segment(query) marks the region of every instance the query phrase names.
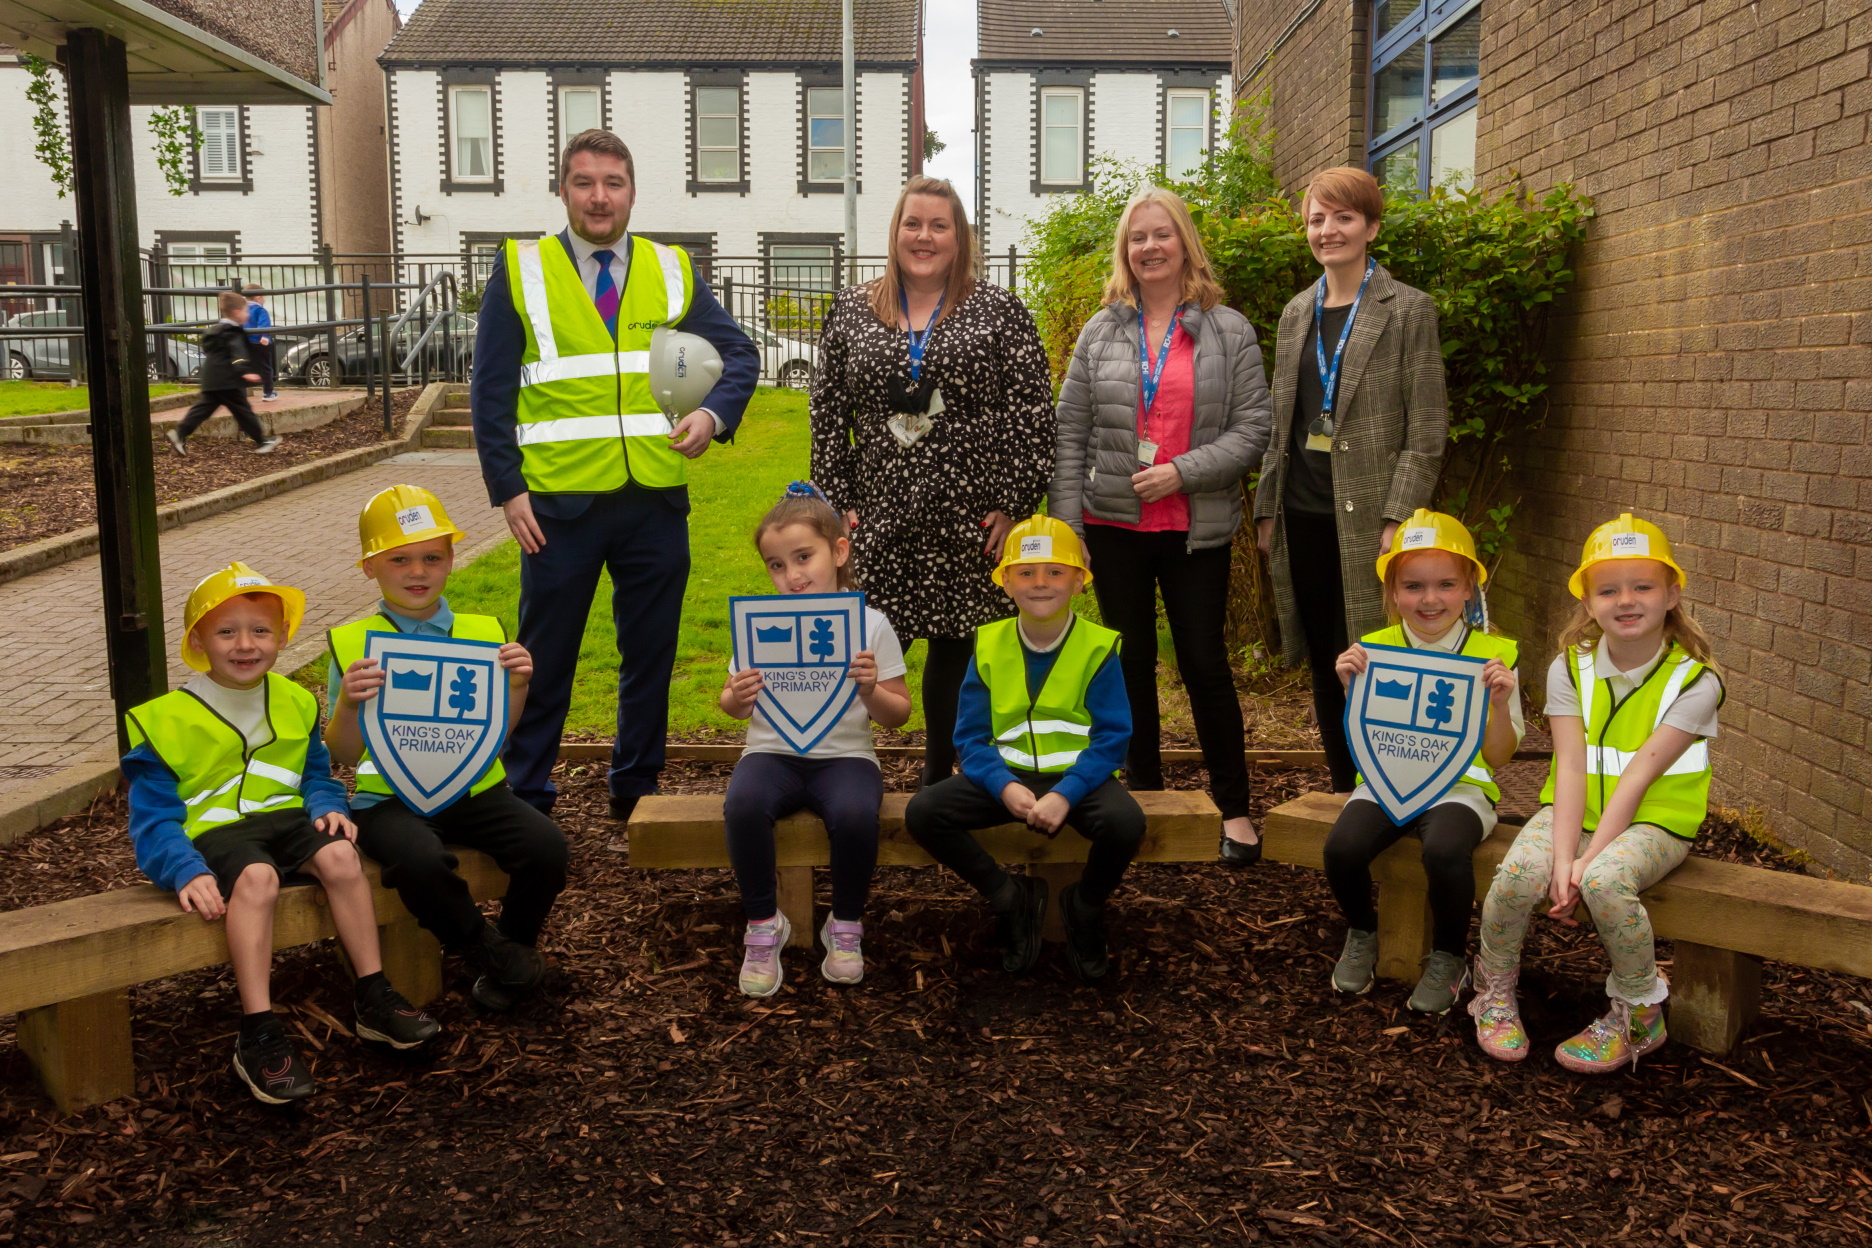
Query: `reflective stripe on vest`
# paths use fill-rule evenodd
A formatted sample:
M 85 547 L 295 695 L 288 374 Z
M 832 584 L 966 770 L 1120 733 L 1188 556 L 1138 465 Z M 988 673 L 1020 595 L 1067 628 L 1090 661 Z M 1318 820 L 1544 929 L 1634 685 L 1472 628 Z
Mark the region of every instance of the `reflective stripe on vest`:
M 988 690 L 991 708 L 991 729 L 1000 756 L 1009 766 L 1035 772 L 1058 773 L 1069 770 L 1078 760 L 1091 735 L 1091 719 L 1085 696 L 1092 678 L 1117 650 L 1118 633 L 1074 616 L 1038 695 L 1029 694 L 1025 652 L 1014 617 L 978 628 L 975 659 L 979 677 Z
M 1513 670 L 1518 660 L 1518 644 L 1511 640 L 1478 631 L 1463 625 L 1468 630 L 1456 652 L 1466 656 L 1486 659 L 1497 658 Z M 1500 789 L 1493 779 L 1493 771 L 1479 750 L 1477 754 L 1457 783 L 1469 783 L 1481 788 L 1493 805 L 1500 802 Z M 1361 637 L 1361 642 L 1405 648 L 1415 648 L 1401 625 L 1393 625 Z M 1357 778 L 1363 784 L 1362 775 Z
M 1710 670 L 1672 643 L 1659 664 L 1622 703 L 1600 696 L 1596 674 L 1596 648 L 1575 653 L 1569 668 L 1578 692 L 1585 737 L 1585 799 L 1582 825 L 1587 832 L 1595 830 L 1620 778 L 1633 763 L 1686 687 Z M 1685 839 L 1694 839 L 1707 810 L 1712 765 L 1707 741 L 1697 739 L 1648 787 L 1630 822 L 1652 824 Z M 1541 794 L 1542 803 L 1553 803 L 1557 754 Z
M 364 655 L 370 633 L 399 633 L 393 622 L 379 614 L 332 629 L 328 634 L 329 653 L 341 674 Z M 449 636 L 503 644 L 507 639 L 504 628 L 496 617 L 470 614 L 455 614 Z M 370 760 L 368 748 L 362 749 L 355 770 L 355 792 L 394 796 L 393 791 L 377 766 Z M 498 757 L 470 788 L 469 796 L 477 795 L 505 779 L 504 766 Z
M 178 689 L 132 709 L 125 717 L 132 747 L 146 743 L 176 776 L 185 811 L 184 832 L 192 840 L 213 829 L 263 811 L 304 807 L 300 790 L 310 736 L 318 728 L 318 702 L 308 691 L 274 672 L 265 679 L 267 721 L 273 738 L 250 753 L 241 732 L 190 691 Z
M 631 237 L 629 271 L 620 299 L 615 340 L 600 316 L 565 245 L 556 238 L 510 241 L 506 250 L 510 286 L 525 333 L 515 439 L 522 452 L 522 473 L 530 491 L 548 494 L 614 492 L 633 482 L 649 488 L 674 488 L 686 481 L 686 461 L 668 442 L 672 424 L 652 399 L 648 375 L 651 334 L 660 325 L 676 325 L 687 314 L 693 294 L 693 273 L 686 253 L 642 238 Z

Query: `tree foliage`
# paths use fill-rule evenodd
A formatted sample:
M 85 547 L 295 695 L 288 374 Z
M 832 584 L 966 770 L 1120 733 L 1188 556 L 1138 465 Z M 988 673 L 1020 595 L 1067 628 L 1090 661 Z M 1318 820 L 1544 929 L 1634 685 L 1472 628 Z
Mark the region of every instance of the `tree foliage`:
M 72 158 L 66 117 L 60 103 L 60 93 L 52 81 L 53 63 L 29 53 L 20 53 L 20 60 L 30 77 L 26 95 L 34 110 L 35 152 L 47 168 L 60 199 L 72 193 Z M 155 140 L 153 151 L 170 195 L 180 197 L 190 192 L 188 159 L 202 143 L 193 106 L 172 106 L 152 109 L 150 123 Z

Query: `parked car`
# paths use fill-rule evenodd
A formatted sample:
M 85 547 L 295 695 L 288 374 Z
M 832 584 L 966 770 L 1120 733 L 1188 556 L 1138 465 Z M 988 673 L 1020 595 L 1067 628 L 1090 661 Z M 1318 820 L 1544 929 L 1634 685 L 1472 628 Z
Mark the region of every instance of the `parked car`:
M 816 372 L 817 346 L 775 335 L 766 329 L 742 327 L 760 351 L 762 361 L 760 381 L 765 384 L 797 389 L 809 388 Z
M 5 376 L 12 380 L 63 380 L 72 377 L 72 348 L 77 339 L 67 335 L 36 337 L 28 336 L 35 329 L 65 329 L 70 324 L 66 310 L 21 313 L 0 323 L 0 350 L 5 354 Z M 191 380 L 199 374 L 203 356 L 192 330 L 184 334 L 148 334 L 146 339 L 148 381 Z
M 323 333 L 295 344 L 277 356 L 277 373 L 282 380 L 295 379 L 319 388 L 365 380 L 367 365 L 363 328 L 357 328 L 337 335 L 337 369 L 333 369 L 330 341 Z M 458 376 L 465 380 L 471 375 L 476 318 L 471 314 L 456 312 L 454 329 L 437 328 L 423 348 L 422 359 L 411 361 L 411 372 L 419 372 L 425 359 L 432 377 Z M 398 368 L 424 331 L 413 318 L 395 336 L 390 367 Z M 382 329 L 375 331 L 373 358 L 380 374 L 383 367 Z

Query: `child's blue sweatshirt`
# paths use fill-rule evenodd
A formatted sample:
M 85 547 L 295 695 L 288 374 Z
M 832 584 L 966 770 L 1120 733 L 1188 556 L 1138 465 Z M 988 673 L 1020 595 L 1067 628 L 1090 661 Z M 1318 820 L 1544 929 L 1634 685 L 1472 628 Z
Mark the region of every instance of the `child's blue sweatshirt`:
M 1120 665 L 1115 652 L 1094 676 L 1086 691 L 1086 704 L 1092 720 L 1090 739 L 1073 766 L 1061 776 L 1051 791 L 1060 794 L 1072 807 L 1111 777 L 1123 762 L 1133 727 Z M 993 740 L 990 698 L 972 657 L 959 696 L 954 739 L 963 773 L 980 788 L 997 798 L 1009 783 L 1025 782 L 1003 760 Z M 1026 665 L 1029 694 L 1037 694 L 1058 655 L 1058 647 L 1041 653 L 1032 649 L 1018 630 Z
M 158 887 L 175 892 L 198 875 L 210 874 L 207 864 L 184 830 L 186 808 L 179 792 L 177 777 L 145 742 L 123 757 L 120 765 L 129 787 L 129 832 L 139 869 Z M 309 817 L 315 820 L 331 813 L 348 814 L 344 785 L 332 776 L 329 751 L 315 731 L 309 740 L 300 789 Z
M 268 335 L 256 331 L 268 330 L 272 325 L 270 314 L 266 306 L 249 303 L 246 319 L 246 327 L 249 331 L 248 338 L 251 343 L 258 344 L 261 338 Z

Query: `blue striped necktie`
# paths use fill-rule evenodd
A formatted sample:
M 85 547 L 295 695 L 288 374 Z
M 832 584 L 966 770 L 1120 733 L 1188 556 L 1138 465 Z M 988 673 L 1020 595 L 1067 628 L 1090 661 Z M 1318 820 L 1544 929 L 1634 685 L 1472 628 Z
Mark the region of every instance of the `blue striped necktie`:
M 611 249 L 593 251 L 592 255 L 599 267 L 594 293 L 594 303 L 610 334 L 615 340 L 621 297 L 612 276 L 611 267 L 615 254 Z

